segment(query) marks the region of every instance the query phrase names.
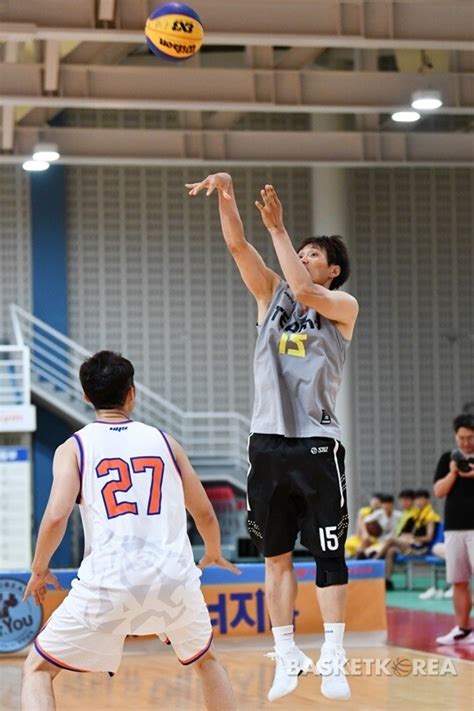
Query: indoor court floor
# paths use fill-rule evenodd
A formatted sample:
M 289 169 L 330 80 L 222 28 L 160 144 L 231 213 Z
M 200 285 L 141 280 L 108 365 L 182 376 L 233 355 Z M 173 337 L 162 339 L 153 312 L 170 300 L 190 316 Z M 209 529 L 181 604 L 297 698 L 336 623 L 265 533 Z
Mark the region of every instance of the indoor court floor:
M 312 674 L 300 678 L 298 689 L 292 694 L 272 704 L 265 699 L 273 677 L 273 662 L 264 655 L 271 650 L 271 639 L 234 639 L 216 641 L 216 649 L 232 680 L 239 709 L 243 711 L 273 707 L 282 711 L 297 711 L 316 708 L 321 711 L 343 708 L 359 711 L 397 711 L 408 706 L 414 711 L 467 711 L 472 708 L 474 678 L 472 662 L 462 659 L 455 659 L 394 646 L 358 647 L 346 648 L 350 659 L 375 660 L 362 662 L 362 673 L 351 675 L 352 699 L 348 702 L 336 702 L 325 699 L 319 691 L 319 679 Z M 62 672 L 55 684 L 58 711 L 106 711 L 114 709 L 118 711 L 145 711 L 160 708 L 182 711 L 202 711 L 203 707 L 197 677 L 191 670 L 180 666 L 171 650 L 156 640 L 130 640 L 127 644 L 121 668 L 113 680 L 104 674 L 82 674 Z M 1 711 L 18 711 L 22 658 L 6 658 L 0 663 L 1 693 Z M 446 659 L 456 673 L 397 676 L 377 672 L 377 660 L 395 659 L 423 660 L 417 664 L 428 665 L 430 659 L 435 660 L 432 670 L 441 669 Z M 313 638 L 300 644 L 310 656 L 315 647 Z M 373 673 L 366 674 L 363 667 L 371 669 Z

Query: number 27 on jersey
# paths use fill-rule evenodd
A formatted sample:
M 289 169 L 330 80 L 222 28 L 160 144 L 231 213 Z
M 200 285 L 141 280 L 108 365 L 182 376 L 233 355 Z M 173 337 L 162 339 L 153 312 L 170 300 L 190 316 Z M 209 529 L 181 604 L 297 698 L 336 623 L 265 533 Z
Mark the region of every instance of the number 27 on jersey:
M 150 479 L 150 488 L 146 515 L 159 515 L 161 510 L 162 487 L 164 468 L 164 463 L 161 457 L 152 457 L 135 457 L 130 460 L 130 464 L 122 458 L 104 459 L 96 466 L 96 473 L 99 478 L 118 473 L 119 478 L 106 482 L 101 491 L 107 515 L 109 519 L 128 514 L 139 515 L 138 504 L 134 501 L 117 501 L 117 493 L 127 493 L 132 487 L 132 475 L 148 475 Z

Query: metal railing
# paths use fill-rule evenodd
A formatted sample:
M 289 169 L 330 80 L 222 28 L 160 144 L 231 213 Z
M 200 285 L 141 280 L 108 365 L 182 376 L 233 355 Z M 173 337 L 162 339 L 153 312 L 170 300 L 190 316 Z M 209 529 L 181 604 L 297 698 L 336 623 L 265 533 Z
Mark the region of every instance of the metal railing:
M 250 424 L 247 418 L 236 412 L 186 412 L 140 383 L 136 383 L 137 399 L 134 414 L 136 419 L 165 430 L 181 441 L 191 459 L 211 464 L 220 462 L 237 467 L 244 473 L 247 468 L 247 440 Z M 92 420 L 92 408 L 84 402 L 78 375 L 80 365 L 91 353 L 75 342 L 17 305 L 12 304 L 10 308 L 15 338 L 18 348 L 28 346 L 31 359 L 31 389 L 80 424 L 85 424 Z

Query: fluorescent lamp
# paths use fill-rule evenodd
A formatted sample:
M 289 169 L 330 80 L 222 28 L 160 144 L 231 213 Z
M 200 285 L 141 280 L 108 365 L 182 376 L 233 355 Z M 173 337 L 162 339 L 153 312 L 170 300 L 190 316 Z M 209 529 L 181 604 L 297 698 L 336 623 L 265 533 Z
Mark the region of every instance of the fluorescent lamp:
M 60 156 L 57 145 L 53 143 L 37 143 L 34 149 L 33 156 L 33 160 L 37 161 L 41 161 L 52 162 L 58 160 Z
M 23 163 L 22 167 L 25 171 L 34 172 L 39 172 L 47 170 L 49 167 L 49 163 L 45 161 L 33 160 L 28 160 Z
M 429 90 L 419 90 L 412 93 L 412 100 L 411 105 L 414 109 L 421 110 L 433 110 L 441 107 L 443 103 L 440 92 L 436 90 L 427 89 Z
M 409 123 L 418 121 L 420 119 L 420 115 L 417 111 L 405 110 L 403 111 L 398 111 L 393 113 L 391 117 L 393 121 L 398 122 Z

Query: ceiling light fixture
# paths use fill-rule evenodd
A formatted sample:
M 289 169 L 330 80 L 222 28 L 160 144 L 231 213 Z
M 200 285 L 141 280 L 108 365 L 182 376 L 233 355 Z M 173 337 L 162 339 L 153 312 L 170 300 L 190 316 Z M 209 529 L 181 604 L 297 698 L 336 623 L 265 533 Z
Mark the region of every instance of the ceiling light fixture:
M 434 110 L 441 107 L 443 104 L 440 91 L 429 89 L 419 90 L 412 93 L 411 104 L 412 108 L 419 110 Z
M 416 111 L 406 110 L 401 111 L 394 112 L 391 117 L 393 121 L 397 122 L 410 123 L 418 121 L 420 118 L 420 114 Z
M 23 163 L 22 167 L 25 171 L 32 172 L 39 172 L 47 170 L 49 167 L 49 163 L 45 161 L 33 160 L 28 160 Z
M 51 143 L 39 143 L 35 145 L 33 153 L 33 160 L 38 161 L 43 161 L 52 162 L 58 160 L 60 156 L 57 144 Z

